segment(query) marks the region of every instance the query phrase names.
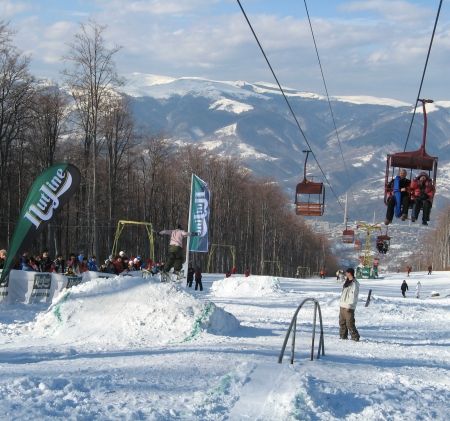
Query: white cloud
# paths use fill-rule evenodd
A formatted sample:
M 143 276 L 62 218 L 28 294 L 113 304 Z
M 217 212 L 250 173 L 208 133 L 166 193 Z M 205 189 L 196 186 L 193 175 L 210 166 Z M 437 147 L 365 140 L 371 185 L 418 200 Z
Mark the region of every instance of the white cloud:
M 401 22 L 412 24 L 418 21 L 422 21 L 431 15 L 431 10 L 417 5 L 412 2 L 404 0 L 359 0 L 350 2 L 342 6 L 342 9 L 350 12 L 367 11 L 376 13 L 384 19 L 391 21 L 403 21 Z
M 0 16 L 1 20 L 10 18 L 17 14 L 21 13 L 29 9 L 29 7 L 26 3 L 18 1 L 6 0 L 0 0 Z
M 96 9 L 88 16 L 107 26 L 104 36 L 109 45 L 122 45 L 122 49 L 116 56 L 117 69 L 123 74 L 132 72 L 153 73 L 175 77 L 197 76 L 218 80 L 274 81 L 271 74 L 244 18 L 235 5 L 226 0 L 133 0 L 96 0 Z M 344 11 L 339 17 L 315 16 L 311 6 L 310 13 L 323 68 L 331 95 L 367 95 L 389 97 L 410 101 L 412 87 L 416 89 L 430 39 L 435 10 L 424 1 L 421 6 L 404 0 L 347 1 L 342 7 Z M 285 16 L 281 5 L 279 13 L 249 13 L 252 24 L 282 84 L 304 91 L 325 94 L 308 23 L 303 14 Z M 39 16 L 34 21 L 26 20 L 12 22 L 18 31 L 19 48 L 33 54 L 33 65 L 44 67 L 43 61 L 53 63 L 48 71 L 56 71 L 58 58 L 62 56 L 78 27 L 76 23 L 62 20 L 48 24 Z M 435 85 L 436 99 L 450 99 L 450 90 L 441 86 L 449 86 L 445 70 L 450 66 L 450 30 L 445 12 L 438 27 L 429 65 L 428 87 Z M 261 11 L 264 0 L 258 0 Z M 83 14 L 86 9 L 76 11 Z
M 117 0 L 97 0 L 105 9 L 113 12 L 137 14 L 142 13 L 153 15 L 175 15 L 182 14 L 193 11 L 200 8 L 209 6 L 213 3 L 217 3 L 218 0 L 141 0 L 137 1 Z

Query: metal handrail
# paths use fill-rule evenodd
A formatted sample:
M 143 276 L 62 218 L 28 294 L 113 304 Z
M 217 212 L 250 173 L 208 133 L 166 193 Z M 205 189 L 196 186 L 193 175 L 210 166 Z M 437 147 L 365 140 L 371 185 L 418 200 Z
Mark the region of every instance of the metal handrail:
M 293 329 L 293 334 L 291 346 L 291 358 L 290 363 L 293 364 L 294 358 L 295 344 L 297 317 L 300 310 L 305 303 L 310 301 L 314 302 L 314 310 L 313 327 L 311 349 L 311 362 L 314 358 L 314 348 L 316 325 L 316 315 L 318 310 L 319 315 L 320 327 L 320 335 L 319 346 L 318 350 L 317 359 L 320 359 L 320 355 L 325 355 L 324 346 L 323 326 L 322 317 L 320 306 L 319 302 L 314 298 L 305 298 L 302 302 L 298 307 L 292 319 L 285 338 L 278 360 L 278 363 L 282 364 L 282 361 L 289 337 Z

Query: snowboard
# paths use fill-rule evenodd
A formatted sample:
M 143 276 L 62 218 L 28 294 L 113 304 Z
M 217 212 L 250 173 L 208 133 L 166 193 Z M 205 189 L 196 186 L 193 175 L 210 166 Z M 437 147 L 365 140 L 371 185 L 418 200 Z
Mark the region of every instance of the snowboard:
M 401 217 L 402 213 L 401 207 L 402 201 L 401 201 L 400 180 L 400 176 L 396 176 L 394 179 L 394 183 L 393 192 L 395 199 L 395 215 L 397 218 Z

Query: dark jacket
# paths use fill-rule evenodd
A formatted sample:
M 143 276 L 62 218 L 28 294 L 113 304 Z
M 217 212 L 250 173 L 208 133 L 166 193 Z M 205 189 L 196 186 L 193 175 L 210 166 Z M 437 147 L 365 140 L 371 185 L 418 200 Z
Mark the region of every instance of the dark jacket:
M 57 273 L 64 274 L 66 271 L 66 267 L 65 260 L 63 259 L 57 259 L 52 263 L 54 264 L 55 272 Z
M 187 277 L 187 281 L 188 283 L 192 283 L 194 278 L 195 270 L 192 268 L 188 268 Z
M 401 290 L 404 292 L 409 289 L 407 283 L 405 282 L 403 282 L 401 286 Z
M 401 192 L 401 196 L 410 194 L 410 186 L 411 182 L 408 178 L 404 177 L 406 178 L 400 178 L 400 180 L 399 185 L 400 189 L 405 188 L 406 190 L 405 192 Z M 386 189 L 389 197 L 393 195 L 394 185 L 394 179 L 392 179 L 388 184 Z

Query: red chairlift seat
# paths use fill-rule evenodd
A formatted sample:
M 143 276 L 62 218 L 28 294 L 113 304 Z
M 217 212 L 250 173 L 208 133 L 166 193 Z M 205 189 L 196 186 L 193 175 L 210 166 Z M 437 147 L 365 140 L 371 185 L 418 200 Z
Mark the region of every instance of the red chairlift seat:
M 423 99 L 419 99 L 422 103 L 424 119 L 423 138 L 421 147 L 417 151 L 401 152 L 387 155 L 386 171 L 385 176 L 385 188 L 384 201 L 386 205 L 389 197 L 389 193 L 388 185 L 390 177 L 393 178 L 396 174 L 395 169 L 405 168 L 410 170 L 410 179 L 414 178 L 412 172 L 414 170 L 428 171 L 429 177 L 432 181 L 436 189 L 436 181 L 438 161 L 438 157 L 431 156 L 425 151 L 427 128 L 427 117 L 425 105 L 427 103 L 432 103 L 432 100 Z
M 304 166 L 304 174 L 303 181 L 297 184 L 296 189 L 295 200 L 296 214 L 304 216 L 322 216 L 324 212 L 325 196 L 325 189 L 322 182 L 314 182 L 306 178 L 306 165 L 308 156 L 311 151 L 307 150 L 308 151 L 303 151 L 306 155 Z
M 324 212 L 324 205 L 325 193 L 323 183 L 314 182 L 305 179 L 296 186 L 296 197 L 295 202 L 297 215 L 310 216 L 322 216 Z
M 377 243 L 380 242 L 384 242 L 382 243 L 386 242 L 390 243 L 390 241 L 391 237 L 387 235 L 381 235 L 377 236 L 377 240 L 376 238 Z
M 342 242 L 347 244 L 351 244 L 354 243 L 355 239 L 355 234 L 354 230 L 349 229 L 345 229 L 343 232 L 342 237 Z
M 377 236 L 376 241 L 376 245 L 379 252 L 385 254 L 389 251 L 391 237 L 386 234 L 382 235 Z

